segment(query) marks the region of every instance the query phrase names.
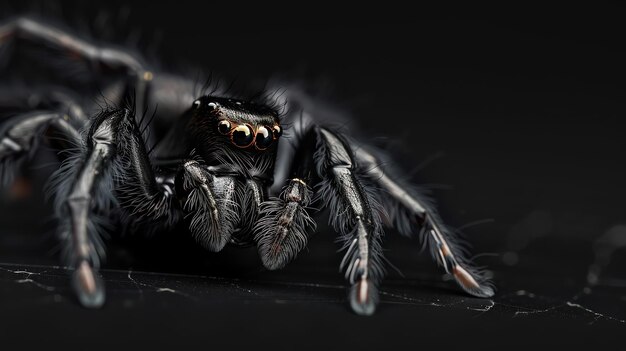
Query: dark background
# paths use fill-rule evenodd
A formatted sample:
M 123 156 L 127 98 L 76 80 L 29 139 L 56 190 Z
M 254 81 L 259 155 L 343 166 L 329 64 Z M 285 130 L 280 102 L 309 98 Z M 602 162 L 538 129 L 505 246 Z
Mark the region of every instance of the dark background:
M 110 25 L 113 39 L 141 31 L 139 43 L 143 48 L 157 42 L 155 60 L 167 70 L 209 69 L 228 80 L 258 84 L 280 75 L 304 83 L 313 93 L 347 113 L 360 137 L 385 146 L 407 173 L 426 160 L 434 159 L 410 177 L 418 184 L 432 184 L 443 218 L 454 227 L 479 222 L 463 230 L 478 264 L 487 266 L 499 290 L 494 300 L 473 299 L 458 292 L 425 255 L 418 255 L 418 241 L 399 238 L 392 230 L 385 237 L 386 255 L 405 277 L 391 269 L 382 287 L 381 303 L 375 317 L 355 317 L 347 306 L 333 232 L 324 225 L 326 217 L 319 217 L 320 228 L 308 247 L 287 269 L 277 272 L 263 271 L 253 249 L 231 250 L 216 255 L 203 252 L 181 233 L 145 242 L 132 238 L 113 240 L 104 275 L 107 282 L 109 300 L 102 311 L 84 311 L 73 301 L 63 270 L 49 266 L 57 264 L 51 237 L 50 206 L 44 204 L 39 183 L 52 165 L 37 171 L 30 198 L 18 200 L 7 190 L 0 209 L 0 338 L 12 342 L 55 342 L 70 344 L 203 345 L 266 345 L 281 349 L 322 346 L 335 348 L 433 344 L 470 347 L 597 343 L 618 340 L 626 318 L 625 284 L 626 204 L 623 122 L 625 111 L 623 23 L 606 18 L 600 21 L 547 18 L 513 21 L 413 18 L 382 14 L 368 18 L 330 10 L 316 15 L 304 8 L 291 13 L 183 2 L 147 4 L 113 1 L 101 5 L 63 2 L 64 18 L 84 19 L 92 28 L 102 10 L 114 17 L 130 9 L 125 25 Z

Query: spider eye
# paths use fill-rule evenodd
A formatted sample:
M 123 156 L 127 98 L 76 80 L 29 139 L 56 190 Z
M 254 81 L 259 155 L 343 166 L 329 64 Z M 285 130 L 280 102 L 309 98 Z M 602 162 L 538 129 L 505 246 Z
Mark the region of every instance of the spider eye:
M 274 139 L 272 134 L 268 128 L 264 126 L 260 126 L 257 130 L 255 141 L 256 147 L 261 150 L 265 149 L 271 145 Z
M 283 132 L 282 128 L 279 126 L 277 125 L 273 127 L 273 134 L 276 139 L 282 136 Z
M 221 120 L 218 124 L 218 130 L 221 134 L 225 135 L 229 133 L 231 129 L 231 124 L 229 121 L 225 120 Z
M 196 109 L 200 107 L 201 103 L 200 99 L 198 99 L 193 102 L 192 107 L 194 109 Z
M 243 124 L 234 128 L 231 135 L 232 140 L 235 145 L 241 147 L 245 147 L 249 146 L 253 142 L 254 138 L 251 127 L 245 124 Z

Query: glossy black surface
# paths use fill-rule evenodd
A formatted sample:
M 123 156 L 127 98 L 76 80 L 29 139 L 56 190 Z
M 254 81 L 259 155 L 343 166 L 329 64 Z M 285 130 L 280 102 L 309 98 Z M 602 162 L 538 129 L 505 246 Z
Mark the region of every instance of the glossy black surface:
M 112 240 L 109 260 L 103 272 L 108 294 L 104 309 L 94 312 L 80 308 L 72 296 L 67 275 L 57 264 L 47 220 L 52 210 L 44 204 L 40 185 L 49 166 L 34 172 L 35 184 L 22 183 L 4 194 L 0 218 L 0 340 L 15 345 L 96 345 L 96 349 L 116 345 L 169 348 L 193 345 L 205 348 L 264 345 L 279 349 L 411 347 L 417 349 L 423 345 L 477 348 L 486 345 L 505 349 L 557 345 L 590 347 L 622 341 L 626 324 L 626 204 L 623 118 L 626 108 L 624 83 L 624 48 L 619 43 L 619 23 L 608 19 L 601 24 L 543 21 L 413 21 L 399 25 L 334 24 L 265 22 L 263 26 L 240 24 L 220 33 L 220 52 L 260 52 L 273 42 L 281 45 L 281 55 L 215 55 L 214 49 L 197 45 L 197 33 L 207 30 L 202 20 L 207 12 L 154 4 L 150 14 L 134 9 L 129 20 L 145 30 L 163 29 L 162 55 L 172 63 L 180 56 L 225 75 L 265 82 L 274 73 L 289 73 L 312 85 L 313 90 L 352 114 L 349 130 L 379 144 L 390 144 L 389 152 L 418 184 L 431 183 L 445 222 L 455 227 L 475 223 L 463 230 L 478 264 L 491 270 L 498 290 L 493 300 L 467 297 L 450 281 L 445 281 L 427 255 L 418 255 L 418 243 L 388 232 L 385 239 L 386 255 L 405 277 L 391 269 L 381 288 L 381 306 L 372 318 L 353 316 L 347 304 L 347 288 L 338 270 L 340 260 L 333 232 L 318 217 L 319 229 L 304 252 L 283 271 L 264 272 L 254 249 L 229 249 L 219 254 L 203 252 L 183 230 L 149 241 L 132 238 Z M 33 198 L 15 201 L 14 196 L 31 192 Z M 50 159 L 40 154 L 35 161 L 47 165 Z M 436 160 L 416 169 L 422 162 Z

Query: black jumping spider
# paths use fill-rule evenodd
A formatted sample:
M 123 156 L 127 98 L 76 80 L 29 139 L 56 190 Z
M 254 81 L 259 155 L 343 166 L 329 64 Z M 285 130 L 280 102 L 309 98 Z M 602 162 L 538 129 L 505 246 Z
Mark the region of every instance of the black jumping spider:
M 166 231 L 177 222 L 186 221 L 192 236 L 207 250 L 220 251 L 228 244 L 257 246 L 263 265 L 269 269 L 281 269 L 302 250 L 315 226 L 309 205 L 330 211 L 331 224 L 340 235 L 345 253 L 341 267 L 351 285 L 349 299 L 352 309 L 359 314 L 372 315 L 377 305 L 377 287 L 384 274 L 381 241 L 384 223 L 407 235 L 419 235 L 434 258 L 471 295 L 485 297 L 493 296 L 491 284 L 471 265 L 455 242 L 454 234 L 444 226 L 431 203 L 414 188 L 393 176 L 386 158 L 366 145 L 360 144 L 341 132 L 316 123 L 314 111 L 306 111 L 312 118 L 284 132 L 292 138 L 283 138 L 282 115 L 264 99 L 241 100 L 221 96 L 219 92 L 197 94 L 192 79 L 155 70 L 146 65 L 140 56 L 118 48 L 98 46 L 57 27 L 27 17 L 19 17 L 0 24 L 0 48 L 20 41 L 52 49 L 71 65 L 87 65 L 100 74 L 93 82 L 101 96 L 92 99 L 110 105 L 88 118 L 95 106 L 75 97 L 90 93 L 66 87 L 42 89 L 36 107 L 25 103 L 19 113 L 4 121 L 0 130 L 0 165 L 5 185 L 17 163 L 33 153 L 42 136 L 60 151 L 61 165 L 50 181 L 68 265 L 74 269 L 73 286 L 81 303 L 88 307 L 100 307 L 105 299 L 104 285 L 97 271 L 105 251 L 100 232 L 105 223 L 119 223 L 131 232 Z M 151 126 L 143 111 L 158 103 L 155 123 L 169 126 L 154 150 L 148 150 L 146 132 Z M 278 142 L 290 142 L 296 151 L 290 154 L 279 153 Z M 27 100 L 35 91 L 23 95 L 17 90 L 15 101 Z M 298 98 L 287 91 L 288 104 L 298 106 Z M 270 189 L 275 180 L 283 186 L 279 195 Z M 276 162 L 288 157 L 288 162 Z

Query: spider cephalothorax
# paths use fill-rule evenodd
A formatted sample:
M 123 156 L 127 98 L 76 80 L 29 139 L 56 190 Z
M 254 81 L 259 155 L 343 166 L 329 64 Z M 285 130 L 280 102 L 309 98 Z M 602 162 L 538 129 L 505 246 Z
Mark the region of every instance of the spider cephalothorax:
M 258 151 L 275 150 L 279 138 L 282 134 L 278 113 L 269 107 L 253 103 L 209 96 L 205 96 L 194 101 L 191 113 L 193 117 L 189 123 L 190 132 L 196 136 L 198 142 L 214 143 L 216 134 L 227 136 L 233 146 L 243 149 L 254 149 Z
M 197 242 L 210 251 L 220 251 L 227 245 L 256 245 L 263 264 L 268 269 L 282 268 L 306 246 L 310 233 L 314 231 L 313 208 L 330 210 L 330 223 L 341 239 L 345 255 L 340 266 L 351 286 L 349 301 L 354 311 L 360 314 L 373 314 L 377 303 L 377 288 L 385 272 L 381 241 L 384 225 L 393 227 L 406 236 L 418 234 L 435 259 L 468 294 L 481 297 L 493 296 L 491 284 L 466 258 L 456 243 L 454 233 L 445 227 L 431 203 L 414 187 L 398 178 L 386 156 L 334 129 L 316 122 L 319 112 L 315 104 L 305 103 L 303 95 L 286 93 L 289 105 L 306 107 L 299 128 L 285 131 L 293 138 L 281 138 L 283 128 L 277 110 L 264 104 L 205 94 L 197 98 L 192 79 L 149 69 L 138 56 L 115 48 L 103 48 L 46 24 L 27 18 L 17 18 L 0 25 L 0 50 L 10 39 L 28 40 L 66 53 L 69 58 L 79 57 L 91 67 L 114 67 L 112 74 L 123 76 L 104 80 L 93 77 L 93 83 L 99 86 L 103 101 L 118 106 L 98 111 L 93 106 L 79 103 L 74 94 L 60 94 L 58 85 L 36 96 L 41 105 L 26 104 L 4 122 L 0 131 L 0 170 L 6 183 L 15 163 L 31 155 L 42 135 L 61 137 L 64 142 L 53 145 L 64 150 L 62 163 L 50 182 L 68 265 L 74 269 L 74 287 L 82 305 L 99 308 L 104 302 L 104 287 L 97 271 L 105 251 L 100 234 L 104 223 L 120 223 L 127 232 L 165 232 L 183 221 Z M 157 103 L 161 107 L 154 124 L 147 123 L 134 112 L 144 111 Z M 157 134 L 157 146 L 148 149 L 146 131 L 152 129 L 158 124 L 168 132 Z M 2 101 L 31 101 L 33 93 L 10 92 L 17 96 Z M 132 91 L 136 97 L 132 106 L 124 105 L 123 100 Z M 287 143 L 293 152 L 282 152 L 278 142 Z M 278 183 L 280 191 L 272 191 Z

